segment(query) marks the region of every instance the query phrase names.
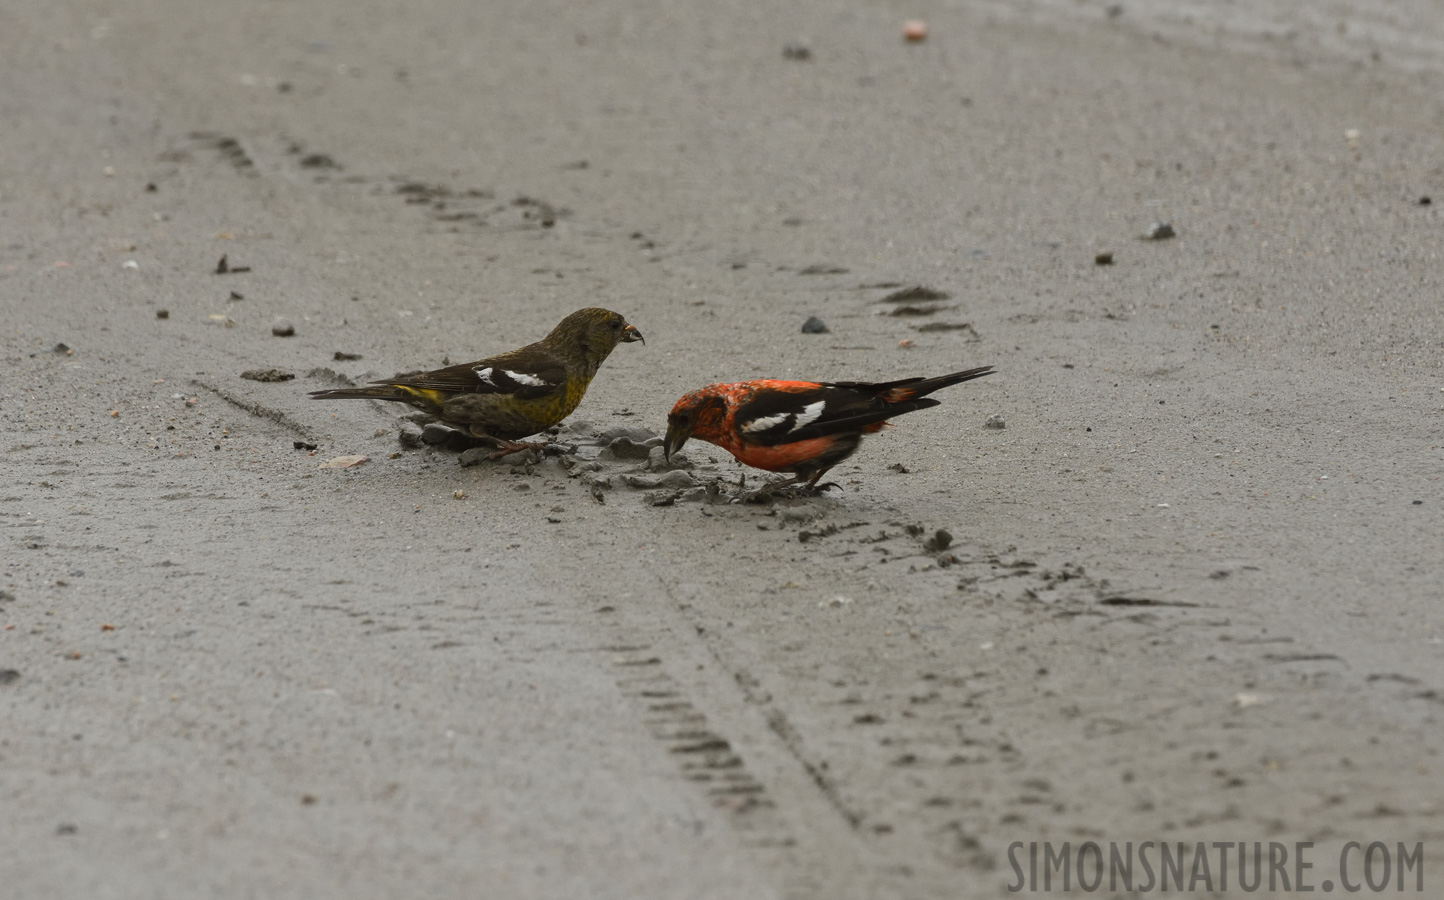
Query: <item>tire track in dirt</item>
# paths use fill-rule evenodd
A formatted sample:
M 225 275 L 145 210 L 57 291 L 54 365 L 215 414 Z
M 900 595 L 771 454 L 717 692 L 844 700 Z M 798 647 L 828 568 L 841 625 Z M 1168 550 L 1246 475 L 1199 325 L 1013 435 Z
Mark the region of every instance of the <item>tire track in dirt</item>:
M 769 724 L 746 714 L 730 672 L 718 672 L 709 646 L 678 636 L 672 615 L 662 612 L 647 625 L 628 612 L 608 616 L 606 629 L 615 641 L 598 648 L 610 661 L 617 686 L 632 701 L 650 734 L 675 761 L 679 776 L 694 784 L 708 803 L 723 811 L 741 838 L 778 877 L 786 896 L 800 898 L 835 895 L 847 885 L 872 876 L 856 859 L 839 857 L 838 835 L 851 827 L 825 794 L 815 790 L 810 773 L 796 766 L 797 759 L 779 740 Z M 829 828 L 828 817 L 838 824 Z
M 791 558 L 791 579 L 782 586 L 747 577 L 747 564 L 728 570 L 691 559 L 702 570 L 663 580 L 684 625 L 672 633 L 695 634 L 716 664 L 713 681 L 732 681 L 812 787 L 868 852 L 871 879 L 896 880 L 919 892 L 996 888 L 1005 878 L 1004 850 L 1011 837 L 1085 833 L 1111 815 L 1120 829 L 1200 828 L 1244 815 L 1227 793 L 1258 782 L 1257 761 L 1238 751 L 1238 737 L 1257 728 L 1247 709 L 1259 703 L 1303 720 L 1329 704 L 1327 694 L 1313 689 L 1322 673 L 1317 668 L 1276 677 L 1274 668 L 1338 664 L 1333 654 L 1308 648 L 1286 655 L 1251 641 L 1294 641 L 1251 622 L 1246 611 L 1111 584 L 1070 564 L 1044 566 L 1011 548 L 1003 553 L 965 542 L 942 554 L 920 547 L 929 532 L 892 521 L 882 530 L 817 527 L 833 516 L 856 518 L 859 512 L 815 504 L 812 519 L 796 525 L 814 555 Z M 1166 694 L 1151 694 L 1147 677 L 1113 684 L 1090 671 L 1098 665 L 1139 673 L 1179 663 L 1233 676 L 1246 691 L 1222 685 L 1217 709 L 1180 706 Z M 713 510 L 699 524 L 704 533 L 657 549 L 659 558 L 700 545 L 724 547 L 729 535 L 765 527 L 786 532 L 781 515 L 732 506 Z M 1078 766 L 1090 759 L 1115 772 L 1119 790 L 1109 799 L 1078 792 Z M 1170 769 L 1185 772 L 1170 809 L 1159 807 L 1150 787 Z M 871 574 L 885 564 L 894 589 L 881 599 L 866 597 Z M 1151 739 L 1163 722 L 1195 738 L 1186 746 Z M 888 651 L 883 656 L 856 641 L 870 633 Z M 1285 788 L 1299 791 L 1313 776 L 1298 772 Z M 1089 751 L 1056 744 L 1058 728 Z M 729 584 L 725 596 L 707 584 Z M 797 552 L 781 546 L 768 556 Z

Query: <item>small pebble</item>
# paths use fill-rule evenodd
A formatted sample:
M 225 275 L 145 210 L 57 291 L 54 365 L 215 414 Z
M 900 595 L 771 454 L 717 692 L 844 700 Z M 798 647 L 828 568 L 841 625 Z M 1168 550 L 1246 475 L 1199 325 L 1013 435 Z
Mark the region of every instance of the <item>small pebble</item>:
M 432 445 L 440 445 L 446 443 L 457 430 L 443 424 L 434 422 L 423 426 L 421 433 L 421 439 L 424 443 Z
M 928 35 L 928 25 L 923 20 L 907 20 L 903 26 L 903 35 L 907 41 L 915 43 L 924 41 Z
M 362 354 L 351 353 L 340 351 L 335 351 L 332 358 L 336 361 L 353 361 L 362 359 Z
M 1431 196 L 1421 196 L 1418 200 L 1418 205 L 1422 206 L 1426 206 L 1431 205 L 1432 201 Z
M 898 347 L 901 349 L 913 349 L 916 345 L 915 341 L 911 339 L 903 339 L 898 342 Z
M 423 431 L 421 426 L 413 422 L 406 421 L 401 423 L 398 430 L 398 441 L 403 447 L 415 449 L 423 446 Z
M 133 260 L 127 260 L 122 265 L 122 269 L 133 270 L 139 270 L 140 267 L 137 261 Z
M 462 467 L 470 467 L 475 466 L 487 460 L 489 456 L 493 451 L 488 448 L 476 447 L 463 451 L 459 456 L 458 461 Z
M 158 309 L 155 313 L 157 319 L 168 319 L 170 315 L 168 309 Z
M 823 320 L 815 316 L 810 316 L 803 324 L 800 331 L 805 334 L 817 334 L 828 333 L 829 329 Z
M 801 43 L 795 42 L 785 45 L 783 51 L 783 55 L 785 59 L 797 61 L 806 61 L 811 59 L 812 55 L 810 48 Z
M 1166 222 L 1155 222 L 1143 235 L 1144 239 L 1149 240 L 1160 240 L 1169 239 L 1175 237 L 1176 233 L 1172 225 Z
M 286 319 L 282 318 L 276 320 L 273 324 L 271 330 L 273 335 L 280 337 L 287 337 L 295 335 L 295 329 L 292 323 Z
M 1005 428 L 1005 422 L 1003 417 L 997 413 L 988 417 L 984 422 L 985 427 L 993 429 L 1001 429 Z
M 295 374 L 274 368 L 247 370 L 241 373 L 241 378 L 260 382 L 282 382 L 294 379 Z
M 465 490 L 458 489 L 453 492 L 453 497 L 459 500 L 466 499 L 468 495 Z
M 346 455 L 332 458 L 321 464 L 319 468 L 348 468 L 358 466 L 367 461 L 368 457 L 361 455 Z
M 1114 264 L 1114 254 L 1110 251 L 1098 253 L 1095 257 L 1095 264 L 1101 266 Z
M 944 529 L 938 529 L 931 537 L 924 542 L 924 550 L 931 552 L 939 552 L 947 550 L 951 546 L 953 539 L 951 533 Z
M 314 451 L 319 447 L 316 443 L 299 440 L 293 441 L 293 449 L 309 451 Z
M 674 489 L 694 486 L 696 482 L 691 475 L 684 471 L 675 470 L 659 475 L 624 475 L 623 480 L 629 486 L 640 489 L 669 488 Z

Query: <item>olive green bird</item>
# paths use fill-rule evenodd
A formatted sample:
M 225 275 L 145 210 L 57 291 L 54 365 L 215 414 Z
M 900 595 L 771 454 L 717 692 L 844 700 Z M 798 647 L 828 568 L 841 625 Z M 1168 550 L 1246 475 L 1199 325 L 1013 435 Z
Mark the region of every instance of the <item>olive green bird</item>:
M 637 328 L 627 323 L 622 315 L 602 308 L 585 308 L 568 315 L 544 338 L 527 346 L 485 359 L 371 383 L 364 387 L 312 391 L 312 399 L 378 399 L 407 403 L 498 447 L 493 459 L 524 450 L 545 448 L 545 443 L 519 441 L 560 422 L 576 408 L 603 362 L 618 344 L 645 340 Z

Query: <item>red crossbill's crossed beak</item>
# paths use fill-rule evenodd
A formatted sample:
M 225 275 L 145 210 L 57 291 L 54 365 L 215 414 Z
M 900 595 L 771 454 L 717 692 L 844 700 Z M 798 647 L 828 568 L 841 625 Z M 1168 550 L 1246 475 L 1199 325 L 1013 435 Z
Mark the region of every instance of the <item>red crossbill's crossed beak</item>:
M 692 435 L 692 429 L 678 422 L 669 420 L 668 428 L 665 437 L 663 446 L 664 450 L 664 457 L 669 460 L 671 456 L 679 451 Z

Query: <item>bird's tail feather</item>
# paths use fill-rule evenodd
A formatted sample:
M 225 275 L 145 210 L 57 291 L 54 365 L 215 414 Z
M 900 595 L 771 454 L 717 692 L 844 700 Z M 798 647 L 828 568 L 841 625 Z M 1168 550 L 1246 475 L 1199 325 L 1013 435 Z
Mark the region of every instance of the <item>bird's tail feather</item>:
M 375 399 L 384 400 L 407 401 L 411 399 L 412 395 L 393 385 L 378 384 L 360 387 L 332 389 L 311 392 L 309 396 L 313 399 L 321 400 L 342 399 Z
M 991 374 L 994 370 L 992 366 L 984 366 L 926 379 L 902 387 L 908 392 L 903 399 L 922 397 L 942 388 Z
M 890 402 L 900 402 L 922 397 L 945 387 L 991 374 L 995 371 L 993 366 L 984 366 L 935 377 L 925 378 L 917 377 L 884 383 L 836 382 L 834 386 L 876 394 Z

